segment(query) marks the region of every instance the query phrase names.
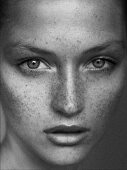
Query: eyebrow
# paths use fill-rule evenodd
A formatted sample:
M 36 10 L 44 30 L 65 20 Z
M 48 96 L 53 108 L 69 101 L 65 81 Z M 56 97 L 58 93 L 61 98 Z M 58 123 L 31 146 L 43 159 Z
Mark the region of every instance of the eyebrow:
M 114 41 L 108 41 L 98 45 L 94 47 L 88 49 L 84 51 L 83 51 L 82 55 L 86 54 L 84 55 L 88 56 L 92 54 L 96 54 L 103 51 L 107 49 L 113 49 L 114 47 L 115 50 L 119 50 L 121 47 L 124 51 L 125 47 L 125 42 L 121 40 L 118 40 Z
M 125 42 L 121 40 L 115 40 L 113 41 L 108 41 L 101 44 L 99 44 L 95 46 L 83 51 L 81 54 L 81 56 L 85 55 L 89 55 L 98 53 L 107 49 L 108 48 L 114 48 L 115 46 L 115 49 L 119 49 L 120 48 L 125 49 Z M 23 49 L 27 49 L 31 51 L 32 52 L 42 55 L 42 54 L 45 55 L 53 56 L 57 56 L 55 52 L 52 51 L 42 47 L 42 48 L 37 47 L 33 46 L 30 44 L 24 44 L 20 42 L 19 43 L 15 43 L 10 46 L 13 47 L 14 47 L 22 49 L 23 47 Z

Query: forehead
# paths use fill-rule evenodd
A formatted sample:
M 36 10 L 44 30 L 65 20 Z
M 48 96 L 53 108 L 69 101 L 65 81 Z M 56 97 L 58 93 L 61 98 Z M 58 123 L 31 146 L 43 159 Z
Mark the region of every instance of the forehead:
M 18 0 L 20 1 L 14 0 L 16 1 L 10 1 L 11 4 L 9 10 L 8 9 L 10 20 L 12 25 L 11 30 L 13 33 L 12 39 L 15 40 L 21 39 L 21 37 L 26 40 L 30 39 L 30 41 L 34 40 L 35 38 L 42 43 L 46 38 L 46 42 L 48 39 L 53 46 L 54 39 L 58 38 L 62 38 L 62 43 L 66 44 L 66 42 L 70 43 L 74 43 L 78 40 L 84 42 L 83 46 L 89 45 L 93 45 L 101 41 L 111 40 L 115 38 L 119 40 L 121 37 L 122 28 L 121 30 L 122 22 L 122 13 L 121 9 L 117 3 L 116 4 L 117 0 L 35 0 Z M 88 41 L 85 44 L 85 38 Z M 57 46 L 57 42 L 55 42 L 55 46 Z M 10 25 L 9 28 L 10 31 Z M 51 46 L 51 44 L 48 45 Z
M 10 14 L 10 16 L 13 16 L 13 20 L 14 19 L 20 22 L 23 20 L 25 20 L 29 19 L 29 21 L 36 21 L 40 19 L 40 22 L 45 24 L 48 23 L 52 24 L 58 21 L 65 22 L 68 24 L 71 20 L 77 24 L 77 25 L 82 23 L 83 24 L 91 19 L 95 19 L 95 24 L 97 20 L 101 22 L 102 24 L 103 20 L 104 19 L 110 21 L 111 27 L 118 19 L 118 17 L 121 12 L 121 8 L 116 4 L 117 0 L 66 0 L 21 0 L 19 1 L 10 1 L 11 3 L 11 7 L 9 8 Z M 21 18 L 20 19 L 20 20 L 17 19 Z

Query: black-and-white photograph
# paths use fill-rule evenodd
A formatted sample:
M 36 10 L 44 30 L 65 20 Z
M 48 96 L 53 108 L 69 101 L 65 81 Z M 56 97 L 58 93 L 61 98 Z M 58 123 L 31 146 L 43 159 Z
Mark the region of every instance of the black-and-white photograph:
M 0 0 L 0 170 L 127 170 L 127 20 L 126 13 L 127 9 L 125 0 Z

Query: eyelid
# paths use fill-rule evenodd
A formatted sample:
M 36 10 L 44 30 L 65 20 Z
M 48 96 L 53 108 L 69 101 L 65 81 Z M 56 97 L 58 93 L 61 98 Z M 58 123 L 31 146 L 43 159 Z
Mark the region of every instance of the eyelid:
M 98 55 L 100 56 L 96 56 L 92 58 L 92 59 L 87 62 L 88 63 L 84 65 L 84 66 L 89 64 L 96 60 L 100 59 L 104 60 L 108 62 L 111 62 L 113 64 L 117 64 L 118 62 L 118 60 L 113 57 L 105 55 Z
M 88 71 L 88 70 L 91 71 L 89 70 L 94 71 L 103 71 L 107 69 L 109 69 L 107 70 L 111 69 L 112 65 L 113 66 L 115 67 L 119 62 L 116 58 L 108 55 L 98 55 L 96 56 L 95 56 L 86 63 L 82 65 L 82 69 L 84 70 L 84 69 Z M 96 61 L 97 60 L 99 59 L 105 60 L 104 61 L 111 66 L 109 66 L 110 68 L 103 68 L 105 67 L 101 68 L 98 68 L 94 67 L 94 66 L 92 62 Z M 94 68 L 89 68 L 89 67 L 93 67 Z M 89 66 L 92 65 L 93 65 L 93 66 Z
M 95 57 L 90 61 L 88 62 L 91 62 L 95 60 L 100 59 L 106 60 L 114 63 L 118 62 L 115 58 L 108 56 L 104 55 L 100 55 Z
M 49 63 L 44 59 L 41 57 L 28 57 L 26 58 L 22 58 L 19 60 L 19 64 L 17 65 L 21 65 L 29 61 L 36 60 L 38 60 L 43 63 L 48 67 L 49 67 L 49 70 L 51 68 Z

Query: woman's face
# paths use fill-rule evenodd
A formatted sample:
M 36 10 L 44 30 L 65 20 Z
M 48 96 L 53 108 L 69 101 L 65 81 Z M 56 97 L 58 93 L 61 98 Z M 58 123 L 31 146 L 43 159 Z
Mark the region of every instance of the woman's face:
M 124 42 L 122 17 L 121 10 L 115 0 L 70 0 L 35 0 L 21 0 L 23 1 L 11 2 L 8 12 L 9 17 L 1 32 L 0 50 L 1 60 L 0 65 L 1 87 L 1 102 L 10 128 L 16 135 L 24 145 L 26 149 L 30 148 L 32 153 L 44 160 L 54 164 L 64 165 L 73 164 L 82 160 L 102 136 L 105 130 L 105 127 L 110 117 L 115 114 L 119 107 L 120 96 L 122 97 L 123 88 L 126 80 L 125 73 L 127 65 L 127 61 L 124 52 Z M 44 131 L 47 129 L 63 125 L 68 129 L 58 127 L 52 131 Z M 76 130 L 72 125 L 78 126 Z

